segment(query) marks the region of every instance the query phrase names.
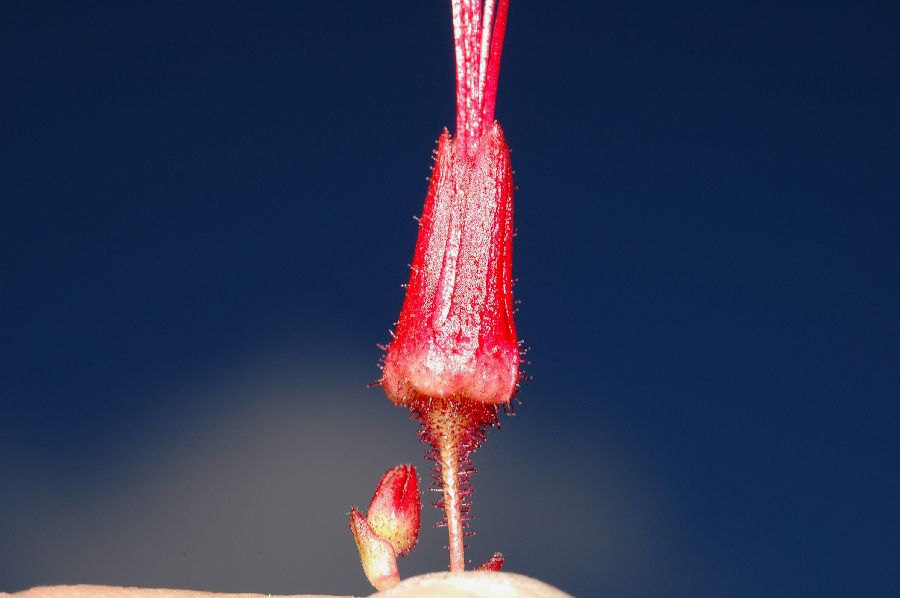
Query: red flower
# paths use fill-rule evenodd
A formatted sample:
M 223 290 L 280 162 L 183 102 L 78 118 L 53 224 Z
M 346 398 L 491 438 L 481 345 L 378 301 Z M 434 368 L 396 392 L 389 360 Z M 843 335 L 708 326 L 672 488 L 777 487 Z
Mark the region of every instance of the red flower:
M 445 130 L 439 139 L 436 159 L 421 221 L 405 302 L 385 360 L 382 384 L 394 403 L 407 404 L 422 397 L 477 401 L 489 404 L 508 403 L 518 382 L 519 350 L 513 318 L 511 266 L 513 229 L 512 220 L 513 183 L 508 148 L 499 124 L 493 122 L 474 146 L 475 152 L 466 154 Z
M 519 378 L 519 350 L 513 318 L 511 265 L 513 228 L 512 221 L 513 182 L 508 149 L 500 125 L 493 121 L 501 52 L 509 0 L 501 0 L 494 16 L 495 1 L 468 0 L 452 0 L 457 74 L 457 137 L 452 140 L 445 129 L 438 142 L 437 156 L 426 199 L 404 304 L 391 342 L 386 351 L 382 383 L 388 396 L 397 404 L 414 404 L 420 399 L 445 399 L 491 405 L 509 403 Z
M 471 465 L 467 456 L 482 442 L 485 428 L 496 423 L 498 406 L 509 403 L 518 383 L 520 358 L 514 321 L 512 293 L 513 183 L 508 148 L 500 126 L 494 120 L 497 82 L 509 0 L 451 0 L 456 54 L 457 136 L 452 139 L 445 129 L 438 142 L 437 156 L 425 203 L 404 304 L 384 360 L 382 386 L 393 403 L 407 406 L 422 423 L 421 437 L 431 445 L 436 466 L 434 479 L 444 498 L 437 504 L 446 511 L 451 571 L 464 570 L 464 529 L 470 520 L 469 505 Z

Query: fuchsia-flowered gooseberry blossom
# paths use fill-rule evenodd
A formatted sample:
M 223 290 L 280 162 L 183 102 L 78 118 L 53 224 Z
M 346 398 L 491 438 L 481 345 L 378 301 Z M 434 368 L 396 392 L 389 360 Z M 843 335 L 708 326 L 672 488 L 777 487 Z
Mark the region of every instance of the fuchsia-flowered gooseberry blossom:
M 436 159 L 424 207 L 405 300 L 391 342 L 386 351 L 381 384 L 394 404 L 407 406 L 422 423 L 421 438 L 430 445 L 443 500 L 436 504 L 446 512 L 451 571 L 464 570 L 464 530 L 471 519 L 467 500 L 471 492 L 470 477 L 474 470 L 468 458 L 483 439 L 485 428 L 496 424 L 498 406 L 509 404 L 519 381 L 520 354 L 514 321 L 512 289 L 513 185 L 509 151 L 500 125 L 494 121 L 498 77 L 509 0 L 452 0 L 456 69 L 457 122 L 455 139 L 445 130 L 439 139 Z
M 385 357 L 382 384 L 389 397 L 397 404 L 408 404 L 422 398 L 450 399 L 496 405 L 510 402 L 519 378 L 519 351 L 513 316 L 512 282 L 513 186 L 509 152 L 502 130 L 493 117 L 500 58 L 508 3 L 501 0 L 495 23 L 491 23 L 494 4 L 488 0 L 482 13 L 479 1 L 453 1 L 457 70 L 457 136 L 453 140 L 446 130 L 441 135 L 422 217 L 405 301 Z
M 494 118 L 500 62 L 509 0 L 451 0 L 456 62 L 456 137 L 444 130 L 441 134 L 419 229 L 405 300 L 389 346 L 386 350 L 380 383 L 394 404 L 407 407 L 421 423 L 420 437 L 431 446 L 430 454 L 435 463 L 435 485 L 443 498 L 434 505 L 444 509 L 448 534 L 451 572 L 465 570 L 464 541 L 469 520 L 472 466 L 469 457 L 483 440 L 486 429 L 497 424 L 498 408 L 510 403 L 519 382 L 520 353 L 513 317 L 512 273 L 513 183 L 509 152 L 502 130 Z M 391 584 L 397 575 L 395 561 L 383 558 L 384 548 L 371 520 L 351 513 L 351 523 L 369 580 L 382 585 Z M 483 572 L 500 570 L 504 558 L 497 552 L 480 568 Z M 367 566 L 365 550 L 372 559 Z
M 519 353 L 513 317 L 511 266 L 512 240 L 512 181 L 509 154 L 500 126 L 493 122 L 479 140 L 474 152 L 466 155 L 446 131 L 441 135 L 423 215 L 405 302 L 385 359 L 382 384 L 389 397 L 397 404 L 408 404 L 424 397 L 503 405 L 511 399 L 518 380 Z

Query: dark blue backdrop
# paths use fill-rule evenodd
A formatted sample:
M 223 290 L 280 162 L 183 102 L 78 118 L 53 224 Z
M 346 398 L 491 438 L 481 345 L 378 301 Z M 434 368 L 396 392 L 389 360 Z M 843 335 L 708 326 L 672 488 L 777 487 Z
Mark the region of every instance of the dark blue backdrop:
M 6 3 L 0 19 L 0 590 L 63 582 L 176 586 L 228 591 L 365 593 L 367 589 L 345 522 L 350 504 L 366 504 L 382 469 L 407 460 L 425 468 L 410 420 L 367 384 L 377 377 L 378 349 L 400 308 L 434 140 L 454 116 L 449 2 Z M 512 0 L 497 114 L 509 138 L 517 175 L 515 261 L 520 333 L 533 349 L 520 409 L 478 452 L 472 560 L 504 550 L 510 570 L 531 573 L 580 596 L 899 596 L 900 250 L 900 4 L 893 2 L 544 2 Z M 400 564 L 404 575 L 446 567 L 443 531 L 425 530 L 420 550 Z

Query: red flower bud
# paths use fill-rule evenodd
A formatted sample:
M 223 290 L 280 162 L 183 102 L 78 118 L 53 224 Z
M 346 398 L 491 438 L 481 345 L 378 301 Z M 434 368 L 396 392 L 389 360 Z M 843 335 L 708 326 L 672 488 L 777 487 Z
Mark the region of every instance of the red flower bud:
M 495 552 L 488 561 L 487 561 L 475 569 L 481 571 L 500 571 L 504 564 L 504 559 L 503 554 L 499 552 Z
M 410 404 L 421 398 L 444 398 L 488 404 L 504 404 L 512 398 L 519 376 L 519 350 L 513 318 L 511 265 L 513 228 L 512 223 L 513 184 L 509 153 L 500 125 L 495 122 L 487 127 L 468 152 L 444 130 L 438 142 L 437 156 L 424 208 L 405 301 L 385 359 L 382 384 L 390 399 L 398 404 Z
M 373 531 L 380 537 L 389 541 L 398 556 L 406 555 L 413 549 L 417 542 L 420 525 L 421 506 L 416 469 L 411 464 L 397 466 L 385 472 L 373 496 L 366 518 Z
M 355 507 L 350 513 L 349 526 L 357 545 L 360 555 L 365 574 L 372 585 L 379 590 L 385 590 L 399 583 L 400 579 L 396 561 L 396 556 L 390 542 L 378 536 L 372 529 L 367 521 Z

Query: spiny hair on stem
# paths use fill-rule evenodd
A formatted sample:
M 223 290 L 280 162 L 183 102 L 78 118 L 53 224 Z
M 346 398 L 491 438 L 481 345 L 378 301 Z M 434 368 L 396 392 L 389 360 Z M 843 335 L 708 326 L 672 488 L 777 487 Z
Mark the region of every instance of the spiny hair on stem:
M 440 493 L 440 498 L 431 504 L 440 511 L 445 509 L 443 473 L 442 468 L 447 465 L 441 457 L 440 447 L 452 442 L 451 452 L 456 455 L 456 475 L 460 508 L 460 521 L 466 538 L 475 533 L 468 529 L 472 519 L 471 498 L 473 494 L 472 477 L 477 471 L 471 460 L 471 454 L 485 441 L 487 428 L 499 426 L 498 407 L 459 399 L 433 399 L 420 397 L 410 403 L 410 418 L 421 423 L 418 432 L 421 442 L 428 445 L 425 454 L 425 460 L 433 462 L 430 491 Z M 434 527 L 446 527 L 448 523 L 446 514 Z

